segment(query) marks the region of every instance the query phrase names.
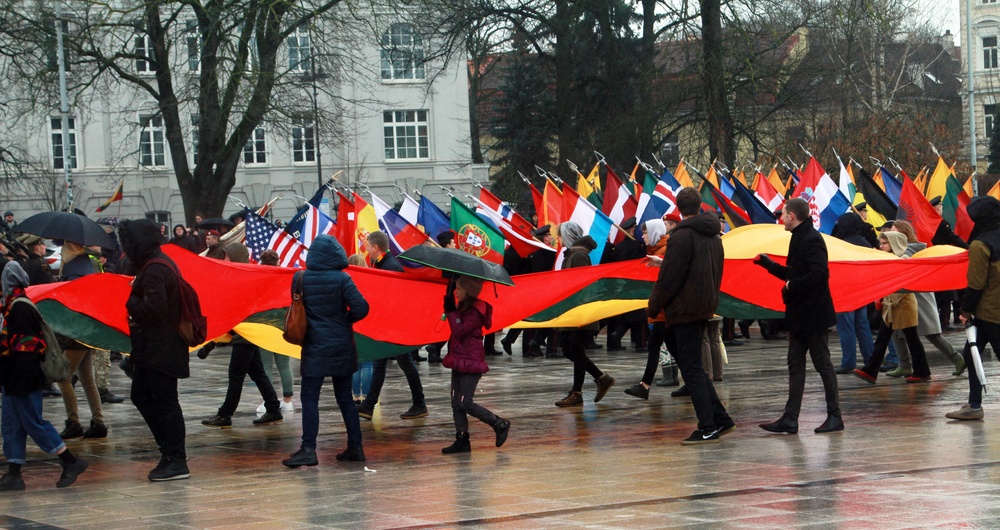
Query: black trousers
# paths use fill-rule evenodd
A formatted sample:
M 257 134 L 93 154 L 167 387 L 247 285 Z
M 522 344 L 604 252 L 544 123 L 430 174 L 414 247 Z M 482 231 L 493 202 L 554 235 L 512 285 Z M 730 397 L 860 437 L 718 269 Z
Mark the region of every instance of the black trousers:
M 931 375 L 924 348 L 917 331 L 917 326 L 902 329 L 911 357 L 913 375 L 920 377 L 926 377 Z M 877 377 L 881 365 L 884 359 L 894 329 L 882 323 L 879 328 L 874 344 L 874 350 L 872 356 L 862 370 L 871 375 Z
M 572 391 L 581 392 L 586 373 L 590 374 L 596 381 L 603 373 L 586 354 L 585 346 L 591 339 L 591 332 L 587 330 L 575 329 L 561 332 L 562 349 L 564 357 L 572 361 L 574 366 Z
M 977 345 L 982 358 L 985 349 L 988 344 L 992 346 L 995 355 L 1000 359 L 1000 324 L 992 323 L 977 319 L 973 319 L 977 329 Z M 972 405 L 980 405 L 982 401 L 982 386 L 977 375 L 971 355 L 971 344 L 967 341 L 962 353 L 964 359 L 968 367 L 969 387 L 970 385 L 969 402 Z
M 714 430 L 728 419 L 729 415 L 719 399 L 710 378 L 706 376 L 701 360 L 702 356 L 702 344 L 707 322 L 706 320 L 669 325 L 664 331 L 664 341 L 676 361 L 690 395 L 698 420 L 698 429 L 705 431 Z
M 131 400 L 138 410 L 152 433 L 162 455 L 168 458 L 186 458 L 185 443 L 186 430 L 183 416 L 178 397 L 178 378 L 137 365 L 134 369 L 131 390 Z
M 255 384 L 264 401 L 266 411 L 275 414 L 280 412 L 280 405 L 270 377 L 264 370 L 258 345 L 238 343 L 232 345 L 232 350 L 228 372 L 228 387 L 224 402 L 218 411 L 218 416 L 230 417 L 234 414 L 239 404 L 245 379 L 248 374 Z
M 411 392 L 413 406 L 425 406 L 425 399 L 422 384 L 417 367 L 409 353 L 392 357 L 404 373 Z M 363 404 L 365 408 L 372 409 L 378 403 L 383 385 L 384 385 L 389 357 L 373 360 L 373 366 L 371 386 Z
M 790 332 L 787 359 L 789 374 L 789 395 L 785 409 L 785 414 L 796 420 L 798 419 L 805 386 L 806 358 L 807 351 L 812 359 L 813 365 L 822 378 L 825 394 L 828 414 L 834 416 L 841 416 L 838 394 L 838 386 L 835 370 L 831 361 L 828 346 L 828 331 L 824 329 L 816 332 L 805 334 Z

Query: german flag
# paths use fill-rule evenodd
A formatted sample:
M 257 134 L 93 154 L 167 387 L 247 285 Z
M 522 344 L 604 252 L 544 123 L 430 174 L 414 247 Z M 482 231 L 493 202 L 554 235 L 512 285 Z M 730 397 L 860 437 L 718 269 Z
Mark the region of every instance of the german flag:
M 99 207 L 96 210 L 96 212 L 101 212 L 108 208 L 112 203 L 122 200 L 123 194 L 124 177 L 109 199 Z

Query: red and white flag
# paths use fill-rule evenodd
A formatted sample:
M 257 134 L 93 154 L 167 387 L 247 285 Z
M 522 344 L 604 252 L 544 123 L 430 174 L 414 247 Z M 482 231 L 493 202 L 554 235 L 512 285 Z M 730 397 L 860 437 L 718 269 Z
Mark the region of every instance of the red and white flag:
M 625 219 L 635 216 L 638 208 L 638 202 L 629 190 L 613 171 L 608 166 L 606 189 L 602 210 L 615 224 L 620 225 Z M 617 245 L 626 237 L 616 226 L 612 226 L 609 236 L 610 240 Z

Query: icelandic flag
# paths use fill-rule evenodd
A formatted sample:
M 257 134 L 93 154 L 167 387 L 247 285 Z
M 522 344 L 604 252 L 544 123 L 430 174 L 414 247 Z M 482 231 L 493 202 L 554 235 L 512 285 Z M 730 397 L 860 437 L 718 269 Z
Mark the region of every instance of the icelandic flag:
M 308 248 L 318 235 L 327 234 L 336 236 L 337 227 L 336 222 L 310 203 L 305 204 L 307 211 L 304 220 L 303 228 L 298 237 L 299 241 Z
M 397 212 L 375 194 L 371 193 L 372 204 L 380 229 L 384 231 L 390 240 L 390 250 L 394 257 L 404 251 L 428 241 L 429 237 L 415 226 L 410 224 Z
M 597 248 L 590 252 L 591 263 L 595 265 L 599 264 L 613 224 L 610 218 L 598 209 L 591 203 L 583 198 L 571 186 L 564 186 L 563 192 L 564 204 L 564 212 L 569 213 L 568 218 L 563 221 L 577 222 L 585 235 L 590 235 L 597 244 Z
M 823 233 L 830 234 L 839 216 L 846 212 L 851 206 L 847 199 L 840 191 L 838 187 L 815 159 L 811 156 L 793 194 L 793 198 L 799 197 L 804 199 L 809 203 L 813 226 Z
M 668 169 L 664 166 L 663 172 L 660 176 L 660 181 L 665 181 L 670 188 L 676 193 L 683 187 L 681 184 Z
M 425 232 L 435 237 L 440 233 L 451 230 L 451 222 L 447 214 L 446 214 L 425 195 L 421 195 L 420 200 L 420 206 L 418 214 L 418 224 L 422 226 Z

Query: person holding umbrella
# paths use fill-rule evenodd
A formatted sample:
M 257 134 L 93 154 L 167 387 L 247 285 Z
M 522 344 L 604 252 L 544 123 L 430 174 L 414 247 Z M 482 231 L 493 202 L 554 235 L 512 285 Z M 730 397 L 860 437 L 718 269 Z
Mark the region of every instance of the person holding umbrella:
M 967 208 L 970 219 L 975 223 L 969 238 L 968 269 L 967 273 L 968 287 L 962 302 L 960 319 L 964 323 L 977 329 L 976 341 L 979 351 L 983 351 L 987 344 L 991 344 L 995 353 L 1000 357 L 1000 201 L 990 196 L 976 197 Z M 980 420 L 985 416 L 981 406 L 983 382 L 975 369 L 969 369 L 969 401 L 958 410 L 946 414 L 946 418 L 958 420 Z M 967 341 L 962 353 L 967 366 L 974 366 L 971 343 Z

